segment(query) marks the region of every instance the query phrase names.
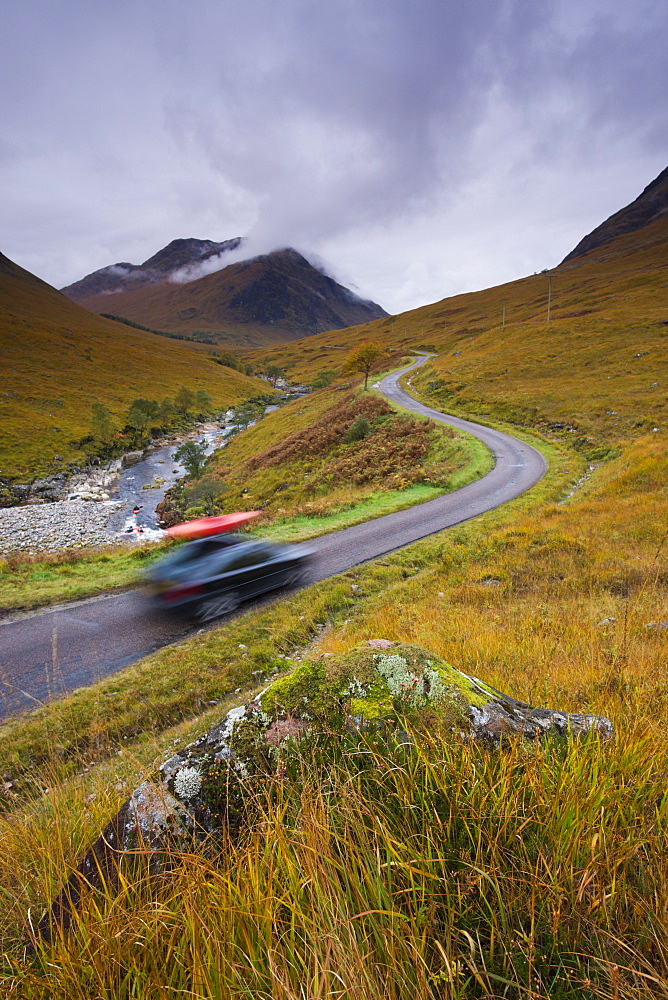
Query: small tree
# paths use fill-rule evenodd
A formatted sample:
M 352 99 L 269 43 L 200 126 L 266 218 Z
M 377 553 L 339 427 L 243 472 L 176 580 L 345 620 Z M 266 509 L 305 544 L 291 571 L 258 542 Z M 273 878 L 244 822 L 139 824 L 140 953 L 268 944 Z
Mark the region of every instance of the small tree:
M 227 488 L 223 482 L 210 476 L 204 476 L 196 482 L 186 488 L 183 492 L 183 500 L 185 504 L 185 517 L 213 516 L 220 512 L 218 501 Z
M 194 405 L 195 401 L 195 396 L 193 392 L 185 386 L 181 386 L 177 392 L 174 399 L 174 407 L 180 414 L 185 415 L 188 409 Z
M 331 369 L 325 369 L 318 372 L 312 384 L 312 389 L 320 389 L 329 386 L 338 376 L 338 371 Z
M 243 365 L 235 355 L 230 352 L 217 352 L 212 356 L 212 360 L 221 365 L 236 370 L 242 370 Z
M 263 373 L 273 387 L 275 388 L 278 381 L 284 374 L 284 369 L 274 364 L 268 364 L 265 368 Z
M 374 341 L 367 341 L 350 351 L 345 360 L 342 369 L 343 374 L 363 373 L 365 377 L 364 382 L 365 391 L 368 385 L 368 376 L 378 361 L 387 356 L 387 352 L 381 343 Z
M 246 401 L 233 409 L 232 423 L 239 429 L 245 429 L 263 413 L 263 406 L 250 401 Z
M 212 398 L 205 390 L 199 389 L 196 394 L 195 405 L 200 414 L 203 415 L 210 413 L 212 406 Z
M 130 406 L 127 417 L 127 425 L 140 432 L 143 432 L 157 420 L 160 410 L 160 406 L 156 401 L 139 398 L 133 401 Z
M 169 398 L 165 398 L 160 405 L 158 416 L 158 419 L 162 427 L 169 427 L 175 416 L 175 408 L 173 403 Z
M 95 401 L 92 405 L 91 428 L 91 433 L 95 441 L 107 446 L 111 443 L 116 433 L 116 429 L 111 415 L 106 406 L 98 401 Z
M 202 474 L 206 463 L 206 452 L 204 447 L 191 441 L 188 441 L 180 446 L 174 453 L 175 459 L 184 465 L 190 478 L 195 479 L 199 478 Z

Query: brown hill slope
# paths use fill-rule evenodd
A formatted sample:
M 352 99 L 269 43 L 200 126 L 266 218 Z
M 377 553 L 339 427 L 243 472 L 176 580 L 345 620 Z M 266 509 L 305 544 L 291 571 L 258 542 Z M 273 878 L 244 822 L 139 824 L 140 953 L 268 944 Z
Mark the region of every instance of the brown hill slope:
M 208 392 L 216 404 L 222 407 L 267 390 L 267 384 L 211 362 L 203 349 L 135 330 L 94 315 L 0 254 L 0 346 L 3 363 L 3 383 L 0 395 L 0 474 L 8 478 L 30 479 L 84 459 L 75 442 L 89 431 L 92 401 L 100 400 L 119 418 L 136 397 L 171 398 L 181 385 Z
M 445 409 L 503 418 L 519 424 L 547 428 L 577 442 L 591 456 L 603 453 L 611 441 L 644 433 L 668 434 L 668 307 L 665 283 L 665 264 L 668 241 L 668 215 L 663 214 L 640 229 L 613 238 L 604 246 L 550 270 L 493 288 L 457 296 L 365 326 L 332 332 L 253 354 L 255 364 L 260 359 L 284 366 L 299 380 L 311 380 L 320 369 L 338 369 L 348 349 L 365 339 L 379 339 L 392 348 L 430 347 L 439 355 L 415 378 Z
M 367 321 L 387 315 L 379 305 L 362 299 L 314 267 L 294 249 L 285 249 L 229 265 L 223 269 L 184 283 L 176 283 L 169 278 L 184 267 L 195 266 L 220 253 L 221 244 L 212 244 L 208 241 L 176 241 L 138 268 L 124 263 L 101 270 L 64 289 L 64 293 L 93 312 L 114 314 L 155 329 L 188 334 L 210 333 L 220 345 L 246 347 L 261 346 Z M 188 248 L 182 244 L 195 244 L 196 257 L 187 262 Z M 199 254 L 200 245 L 211 248 Z
M 581 240 L 578 244 L 563 260 L 562 264 L 577 257 L 580 257 L 622 235 L 640 229 L 668 213 L 668 166 L 654 179 L 632 203 L 615 213 Z

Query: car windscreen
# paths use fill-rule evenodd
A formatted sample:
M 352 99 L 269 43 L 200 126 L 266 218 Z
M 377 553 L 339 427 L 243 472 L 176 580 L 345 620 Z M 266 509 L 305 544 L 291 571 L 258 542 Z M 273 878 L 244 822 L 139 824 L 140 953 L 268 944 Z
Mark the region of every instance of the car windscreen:
M 239 546 L 232 554 L 232 560 L 228 568 L 231 569 L 239 569 L 250 566 L 263 564 L 272 558 L 273 552 L 268 546 L 256 543 L 247 545 Z
M 171 553 L 162 561 L 161 565 L 168 565 L 174 568 L 218 554 L 226 557 L 238 543 L 236 539 L 231 537 L 226 539 L 214 538 L 200 540 L 186 543 Z

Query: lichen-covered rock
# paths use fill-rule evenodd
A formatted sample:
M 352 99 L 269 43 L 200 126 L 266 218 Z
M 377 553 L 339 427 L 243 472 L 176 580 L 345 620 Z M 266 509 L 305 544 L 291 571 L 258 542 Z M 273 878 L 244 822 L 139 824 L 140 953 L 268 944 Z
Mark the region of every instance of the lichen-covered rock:
M 192 819 L 186 808 L 159 785 L 146 781 L 135 790 L 93 843 L 52 904 L 50 910 L 37 925 L 35 937 L 49 941 L 53 925 L 67 928 L 84 892 L 92 887 L 117 884 L 123 860 L 130 851 L 138 851 L 144 856 L 148 855 L 154 870 L 159 869 L 161 856 L 171 843 L 184 844 L 194 831 Z
M 163 763 L 155 781 L 142 783 L 89 851 L 52 908 L 52 918 L 62 923 L 69 903 L 76 906 L 83 879 L 93 883 L 109 876 L 123 853 L 142 846 L 157 856 L 171 845 L 184 846 L 194 837 L 209 835 L 224 826 L 233 833 L 244 823 L 253 787 L 259 779 L 282 775 L 286 759 L 307 732 L 345 733 L 380 727 L 395 732 L 434 730 L 454 738 L 480 740 L 496 745 L 512 735 L 534 739 L 547 735 L 560 736 L 594 733 L 605 739 L 614 735 L 609 719 L 530 707 L 455 669 L 433 653 L 419 646 L 372 639 L 341 656 L 325 656 L 299 664 L 290 674 L 279 678 L 250 702 L 230 711 L 220 723 Z

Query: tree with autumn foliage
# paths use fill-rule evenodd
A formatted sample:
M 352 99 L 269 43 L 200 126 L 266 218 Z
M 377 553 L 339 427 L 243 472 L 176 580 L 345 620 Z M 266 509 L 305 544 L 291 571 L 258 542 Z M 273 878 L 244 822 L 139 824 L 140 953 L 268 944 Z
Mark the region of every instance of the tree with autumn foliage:
M 367 389 L 369 374 L 379 360 L 388 356 L 388 352 L 380 342 L 374 341 L 366 341 L 351 350 L 347 356 L 342 367 L 342 374 L 346 375 L 356 373 L 363 373 L 365 377 L 363 389 Z

